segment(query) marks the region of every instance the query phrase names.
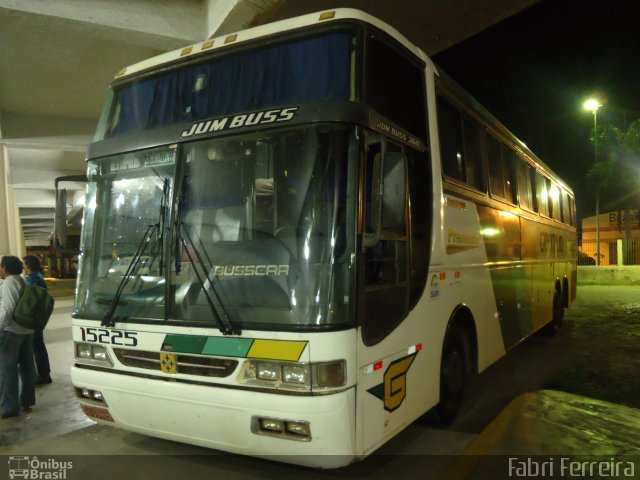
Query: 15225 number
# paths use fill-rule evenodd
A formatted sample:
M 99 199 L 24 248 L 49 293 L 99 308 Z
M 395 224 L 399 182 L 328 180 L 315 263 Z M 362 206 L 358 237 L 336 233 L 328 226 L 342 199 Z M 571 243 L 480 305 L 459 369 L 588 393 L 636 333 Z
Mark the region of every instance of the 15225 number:
M 82 341 L 88 342 L 109 344 L 113 345 L 134 347 L 138 345 L 137 332 L 128 331 L 112 330 L 90 327 L 80 327 Z

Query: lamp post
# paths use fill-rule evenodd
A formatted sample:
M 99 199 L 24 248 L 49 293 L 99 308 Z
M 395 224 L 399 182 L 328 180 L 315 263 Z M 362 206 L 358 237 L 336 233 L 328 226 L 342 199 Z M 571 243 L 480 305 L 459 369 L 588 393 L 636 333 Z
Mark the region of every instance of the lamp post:
M 594 128 L 594 161 L 597 165 L 598 157 L 597 125 L 597 111 L 602 105 L 597 99 L 591 98 L 584 102 L 584 109 L 593 112 Z M 596 245 L 596 265 L 600 267 L 600 233 L 599 210 L 599 202 L 600 190 L 597 186 L 596 191 Z

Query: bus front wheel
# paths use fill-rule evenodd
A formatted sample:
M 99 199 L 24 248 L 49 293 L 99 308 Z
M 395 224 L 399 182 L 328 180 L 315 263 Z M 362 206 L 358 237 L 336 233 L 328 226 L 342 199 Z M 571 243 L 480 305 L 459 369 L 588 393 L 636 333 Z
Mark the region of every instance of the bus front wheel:
M 466 368 L 469 352 L 467 338 L 461 329 L 454 326 L 448 333 L 443 347 L 440 377 L 440 402 L 428 412 L 426 416 L 427 422 L 435 426 L 446 426 L 451 424 L 456 418 L 461 406 L 466 378 L 468 373 Z

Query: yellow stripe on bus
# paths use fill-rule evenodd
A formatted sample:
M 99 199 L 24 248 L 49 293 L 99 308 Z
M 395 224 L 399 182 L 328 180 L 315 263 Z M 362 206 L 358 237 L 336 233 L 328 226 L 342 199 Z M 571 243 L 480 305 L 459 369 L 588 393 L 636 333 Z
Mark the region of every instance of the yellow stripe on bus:
M 298 361 L 307 343 L 306 341 L 290 341 L 272 340 L 256 339 L 253 343 L 247 355 L 248 358 L 257 358 L 279 360 Z

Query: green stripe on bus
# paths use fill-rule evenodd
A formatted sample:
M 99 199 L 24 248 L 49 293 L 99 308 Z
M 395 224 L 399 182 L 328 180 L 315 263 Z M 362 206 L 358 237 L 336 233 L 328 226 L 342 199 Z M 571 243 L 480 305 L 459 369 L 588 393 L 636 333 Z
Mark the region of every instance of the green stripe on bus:
M 236 338 L 214 337 L 209 337 L 202 351 L 202 354 L 209 355 L 214 355 L 246 358 L 247 354 L 253 343 L 254 339 L 248 338 Z
M 500 315 L 499 320 L 505 348 L 510 348 L 531 334 L 534 329 L 531 306 L 530 292 L 531 272 L 530 268 L 503 267 L 491 269 L 491 276 L 495 298 Z
M 165 351 L 180 353 L 186 353 L 201 354 L 206 343 L 209 337 L 205 336 L 183 335 L 167 334 L 162 346 L 162 350 Z

